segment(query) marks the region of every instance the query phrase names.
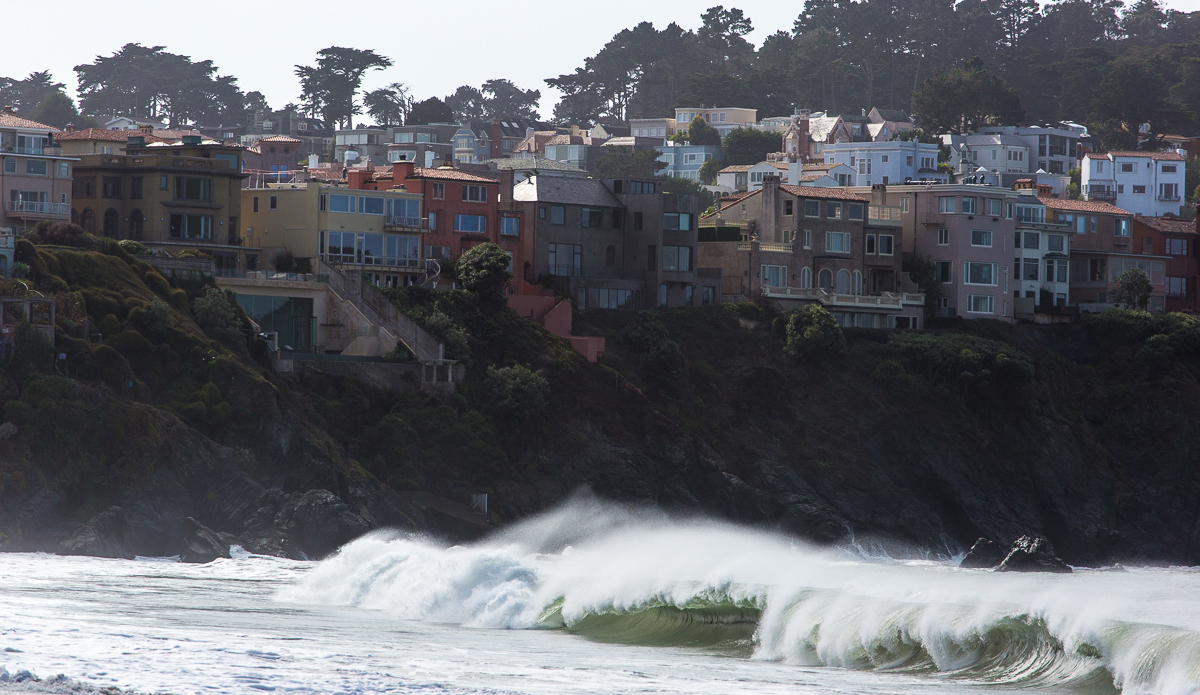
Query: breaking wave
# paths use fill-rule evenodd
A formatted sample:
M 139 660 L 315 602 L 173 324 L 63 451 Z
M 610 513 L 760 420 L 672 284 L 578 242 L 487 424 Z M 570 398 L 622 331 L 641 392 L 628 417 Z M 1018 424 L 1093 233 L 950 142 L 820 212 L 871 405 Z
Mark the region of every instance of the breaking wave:
M 872 561 L 806 546 L 786 537 L 711 522 L 671 520 L 655 512 L 630 510 L 587 500 L 578 501 L 477 544 L 445 548 L 424 540 L 378 533 L 351 543 L 278 597 L 284 601 L 352 606 L 386 611 L 402 619 L 453 623 L 479 628 L 560 629 L 602 642 L 709 649 L 736 656 L 808 666 L 887 671 L 1024 688 L 1069 687 L 1083 692 L 1184 694 L 1200 692 L 1200 602 L 1200 573 L 1080 571 L 1072 575 L 1013 575 L 959 569 L 947 563 Z

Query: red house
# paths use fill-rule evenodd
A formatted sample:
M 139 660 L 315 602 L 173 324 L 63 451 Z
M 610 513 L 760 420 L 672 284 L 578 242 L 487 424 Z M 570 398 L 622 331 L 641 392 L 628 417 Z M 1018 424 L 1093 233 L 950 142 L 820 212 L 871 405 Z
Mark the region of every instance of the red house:
M 1200 220 L 1139 216 L 1133 218 L 1133 237 L 1134 249 L 1140 253 L 1169 257 L 1165 264 L 1165 287 L 1166 291 L 1165 310 L 1169 312 L 1200 312 L 1197 287 L 1200 282 Z
M 433 168 L 416 168 L 415 163 L 401 161 L 394 164 L 390 170 L 350 170 L 347 175 L 349 188 L 364 190 L 382 190 L 399 189 L 422 194 L 422 211 L 425 218 L 424 257 L 442 260 L 455 258 L 476 245 L 487 242 L 496 243 L 513 257 L 512 268 L 522 268 L 520 236 L 523 230 L 523 212 L 512 200 L 513 178 L 511 170 L 499 171 L 499 179 L 462 171 L 450 165 Z

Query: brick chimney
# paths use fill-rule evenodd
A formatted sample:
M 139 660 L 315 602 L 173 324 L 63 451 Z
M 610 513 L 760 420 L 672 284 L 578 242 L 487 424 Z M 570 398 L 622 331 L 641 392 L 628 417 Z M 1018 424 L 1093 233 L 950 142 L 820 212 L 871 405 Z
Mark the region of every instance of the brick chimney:
M 153 126 L 150 124 L 140 124 L 138 129 L 142 134 L 147 135 L 153 135 Z
M 3 106 L 2 113 L 7 114 L 14 114 L 14 110 L 13 106 L 9 104 Z
M 511 204 L 513 200 L 514 170 L 506 168 L 500 170 L 499 201 L 502 204 Z
M 393 187 L 402 185 L 407 179 L 413 176 L 415 169 L 415 163 L 411 161 L 398 161 L 393 164 L 392 171 L 392 183 Z
M 781 182 L 780 176 L 776 174 L 765 174 L 762 180 L 762 211 L 760 219 L 759 241 L 766 243 L 782 243 L 779 233 L 779 217 L 782 213 L 779 202 L 779 189 Z
M 359 190 L 370 190 L 367 184 L 373 179 L 373 172 L 363 169 L 352 169 L 347 171 L 347 184 L 350 189 Z
M 75 124 L 71 123 L 67 123 L 65 127 L 65 133 L 72 133 L 76 132 Z
M 501 145 L 503 134 L 500 120 L 497 118 L 493 118 L 490 128 L 489 156 L 494 159 L 502 157 L 502 149 Z
M 873 184 L 871 188 L 871 204 L 878 206 L 887 206 L 887 189 L 886 184 L 879 184 Z

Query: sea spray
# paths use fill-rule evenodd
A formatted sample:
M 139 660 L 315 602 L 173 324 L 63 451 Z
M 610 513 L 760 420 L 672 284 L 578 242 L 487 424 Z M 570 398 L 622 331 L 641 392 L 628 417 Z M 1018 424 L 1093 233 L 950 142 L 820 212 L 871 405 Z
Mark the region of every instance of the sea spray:
M 783 536 L 709 521 L 671 519 L 659 513 L 585 500 L 559 509 L 477 544 L 447 548 L 425 541 L 376 535 L 351 543 L 280 597 L 287 600 L 354 606 L 385 611 L 403 619 L 448 622 L 477 627 L 564 628 L 601 641 L 727 649 L 732 654 L 800 665 L 907 672 L 1018 687 L 1062 687 L 1171 695 L 1200 692 L 1200 605 L 1171 601 L 1200 589 L 1200 576 L 1138 569 L 1127 573 L 1081 571 L 1069 576 L 999 574 L 926 561 L 906 562 L 847 559 L 846 553 L 814 548 Z

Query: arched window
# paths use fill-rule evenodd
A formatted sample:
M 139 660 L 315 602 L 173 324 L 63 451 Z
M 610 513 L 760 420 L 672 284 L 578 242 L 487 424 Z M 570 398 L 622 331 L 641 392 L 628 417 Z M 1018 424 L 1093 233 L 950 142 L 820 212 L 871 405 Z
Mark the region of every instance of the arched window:
M 128 238 L 141 241 L 144 231 L 144 216 L 139 210 L 135 209 L 130 213 L 128 225 Z
M 831 270 L 827 269 L 822 269 L 818 275 L 819 288 L 828 291 L 832 291 L 833 287 L 832 280 L 833 278 Z
M 117 237 L 119 233 L 119 215 L 115 209 L 110 208 L 104 214 L 103 219 L 102 232 L 105 237 Z
M 605 254 L 605 263 L 606 267 L 612 267 L 616 265 L 616 251 L 614 245 L 608 245 Z
M 862 275 L 860 271 L 856 270 L 853 274 L 853 294 L 859 295 L 863 294 Z
M 806 289 L 812 288 L 812 273 L 810 268 L 806 267 L 801 269 L 800 278 L 800 284 L 801 288 Z
M 849 271 L 843 269 L 838 271 L 837 276 L 837 294 L 851 294 L 851 275 Z
M 80 225 L 88 234 L 95 234 L 96 228 L 95 212 L 89 208 L 82 212 L 80 220 Z

